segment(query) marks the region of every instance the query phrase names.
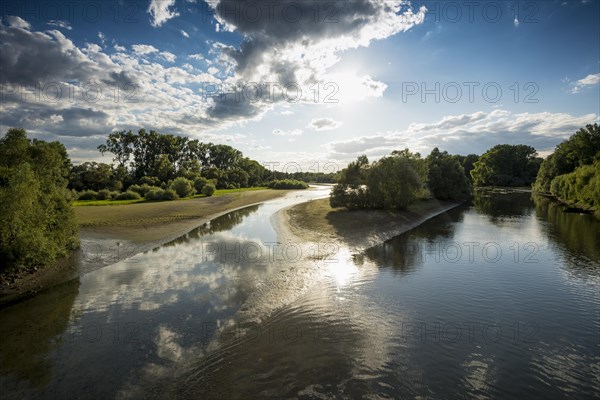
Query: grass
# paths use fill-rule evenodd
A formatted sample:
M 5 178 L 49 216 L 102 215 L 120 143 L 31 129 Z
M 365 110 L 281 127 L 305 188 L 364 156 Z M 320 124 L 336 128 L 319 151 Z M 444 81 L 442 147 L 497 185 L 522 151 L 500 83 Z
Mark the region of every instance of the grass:
M 85 206 L 104 206 L 125 205 L 139 203 L 154 203 L 160 201 L 148 201 L 143 198 L 139 199 L 131 200 L 80 200 L 73 201 L 72 205 L 76 207 Z M 238 193 L 250 191 L 263 190 L 267 190 L 267 187 L 253 187 L 249 188 L 225 189 L 216 190 L 213 196 L 221 196 L 230 194 L 234 193 Z M 198 198 L 203 198 L 208 197 L 202 194 L 198 194 L 193 196 L 176 200 L 179 201 L 188 200 Z

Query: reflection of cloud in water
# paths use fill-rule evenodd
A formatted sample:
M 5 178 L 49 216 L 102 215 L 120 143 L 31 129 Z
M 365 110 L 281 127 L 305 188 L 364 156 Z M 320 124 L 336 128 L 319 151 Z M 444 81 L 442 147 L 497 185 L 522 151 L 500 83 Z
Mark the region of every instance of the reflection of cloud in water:
M 231 326 L 219 332 L 207 348 L 212 352 L 200 358 L 190 353 L 191 358 L 178 364 L 179 370 L 167 373 L 162 379 L 150 386 L 145 394 L 158 398 L 173 396 L 188 397 L 198 393 L 206 393 L 224 398 L 245 398 L 250 387 L 254 396 L 294 396 L 300 393 L 310 393 L 314 396 L 334 392 L 351 394 L 358 382 L 369 381 L 375 384 L 383 372 L 390 373 L 391 361 L 410 366 L 404 347 L 396 341 L 398 324 L 404 317 L 401 308 L 391 311 L 381 307 L 369 293 L 369 284 L 378 276 L 379 268 L 374 263 L 365 262 L 359 267 L 353 264 L 348 253 L 337 264 L 322 266 L 319 281 L 305 296 L 257 324 Z M 138 384 L 144 386 L 153 381 L 150 376 Z M 243 330 L 246 326 L 246 335 L 238 335 L 232 330 Z M 291 372 L 304 379 L 289 380 Z M 394 393 L 393 384 L 382 390 Z M 306 385 L 318 380 L 322 385 Z M 419 383 L 403 382 L 408 386 Z

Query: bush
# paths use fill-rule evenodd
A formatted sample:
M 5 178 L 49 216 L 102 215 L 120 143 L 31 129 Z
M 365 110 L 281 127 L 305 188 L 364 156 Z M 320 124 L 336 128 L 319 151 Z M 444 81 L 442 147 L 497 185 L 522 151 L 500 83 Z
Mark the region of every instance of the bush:
M 99 200 L 105 200 L 110 199 L 112 198 L 111 193 L 108 189 L 103 189 L 99 191 L 96 197 Z
M 141 197 L 145 197 L 146 193 L 155 187 L 149 185 L 145 183 L 141 185 L 131 185 L 127 190 L 132 191 L 138 193 Z
M 194 193 L 194 182 L 191 181 L 183 177 L 178 177 L 171 183 L 170 188 L 176 192 L 179 197 L 184 198 L 189 196 Z
M 308 184 L 302 181 L 291 179 L 286 179 L 282 180 L 276 180 L 269 182 L 268 187 L 274 189 L 306 189 L 310 186 Z
M 202 194 L 208 197 L 212 196 L 215 193 L 216 189 L 214 185 L 212 184 L 207 184 L 203 187 L 202 192 Z
M 147 200 L 154 201 L 163 200 L 163 198 L 164 190 L 163 190 L 159 188 L 155 188 L 150 190 L 150 191 L 146 193 L 145 198 Z
M 86 190 L 88 191 L 81 192 L 78 197 L 78 200 L 86 201 L 87 200 L 97 200 L 98 198 L 98 192 L 97 192 L 90 190 Z
M 171 189 L 167 189 L 166 191 L 165 189 L 162 195 L 162 200 L 174 200 L 178 199 L 178 197 L 177 193 L 173 190 Z
M 127 190 L 129 191 L 123 192 L 121 193 L 116 196 L 114 200 L 133 200 L 140 199 L 141 197 L 137 192 L 131 191 Z
M 202 190 L 205 185 L 209 183 L 209 182 L 206 178 L 202 177 L 198 177 L 200 178 L 195 179 L 194 183 L 194 187 L 197 193 L 202 193 Z

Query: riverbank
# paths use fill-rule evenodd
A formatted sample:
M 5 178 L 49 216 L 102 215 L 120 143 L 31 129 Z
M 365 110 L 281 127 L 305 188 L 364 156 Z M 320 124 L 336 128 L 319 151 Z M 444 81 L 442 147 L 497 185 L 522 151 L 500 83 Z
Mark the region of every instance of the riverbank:
M 371 210 L 357 210 L 349 211 L 344 208 L 332 208 L 329 204 L 329 199 L 320 199 L 304 203 L 282 210 L 276 215 L 278 228 L 282 236 L 291 241 L 302 241 L 316 243 L 342 245 L 348 247 L 351 253 L 357 253 L 401 234 L 442 213 L 460 205 L 460 203 L 442 201 L 434 199 L 415 203 L 409 206 L 407 210 L 399 211 Z
M 212 197 L 205 197 L 174 201 L 137 203 L 122 205 L 100 206 L 83 206 L 74 208 L 79 227 L 80 249 L 74 252 L 69 258 L 60 260 L 54 265 L 38 269 L 32 273 L 25 272 L 2 278 L 0 282 L 0 307 L 34 295 L 40 291 L 75 278 L 94 270 L 142 252 L 147 251 L 166 243 L 219 216 L 237 209 L 257 204 L 286 195 L 291 191 L 266 189 L 233 193 Z

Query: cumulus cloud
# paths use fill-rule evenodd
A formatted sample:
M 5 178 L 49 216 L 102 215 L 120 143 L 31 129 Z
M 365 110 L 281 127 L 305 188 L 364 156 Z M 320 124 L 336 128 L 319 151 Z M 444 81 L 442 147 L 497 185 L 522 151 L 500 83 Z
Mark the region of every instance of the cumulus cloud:
M 135 44 L 137 45 L 132 45 L 132 50 L 137 54 L 144 55 L 153 53 L 157 53 L 159 50 L 153 46 L 151 45 L 139 44 Z
M 378 157 L 390 154 L 394 150 L 407 148 L 427 154 L 434 147 L 457 154 L 482 153 L 494 145 L 501 143 L 531 145 L 541 152 L 551 150 L 560 142 L 571 135 L 582 126 L 598 121 L 598 114 L 575 116 L 569 114 L 544 112 L 538 113 L 520 113 L 516 114 L 506 110 L 495 110 L 488 113 L 478 112 L 470 114 L 446 116 L 437 122 L 428 124 L 418 123 L 410 124 L 407 129 L 370 136 L 366 136 L 344 141 L 331 142 L 326 146 L 332 158 L 348 161 L 360 155 L 365 154 L 371 157 Z
M 28 22 L 21 18 L 17 16 L 5 16 L 4 18 L 11 27 L 23 29 L 27 29 L 27 30 L 31 29 L 31 25 Z
M 160 57 L 166 61 L 172 63 L 174 63 L 176 59 L 176 57 L 174 54 L 167 51 L 163 51 L 159 53 Z
M 180 15 L 175 9 L 171 9 L 175 4 L 175 0 L 151 0 L 149 6 L 147 10 L 151 17 L 150 21 L 152 26 L 156 27 L 160 27 L 167 21 Z
M 182 29 L 181 28 L 180 33 L 181 33 L 183 37 L 188 38 L 191 36 L 184 30 Z
M 342 125 L 342 122 L 336 121 L 331 118 L 316 118 L 312 119 L 308 126 L 312 129 L 319 131 L 333 130 L 336 129 Z
M 573 88 L 571 89 L 571 93 L 575 94 L 580 92 L 582 89 L 586 87 L 598 85 L 600 82 L 600 73 L 596 73 L 598 74 L 590 74 L 583 78 L 576 81 L 574 84 Z
M 277 2 L 252 2 L 253 13 L 247 3 L 241 0 L 213 0 L 208 3 L 214 10 L 216 18 L 222 29 L 239 32 L 244 38 L 239 48 L 224 46 L 219 49 L 222 56 L 221 61 L 230 62 L 235 68 L 235 78 L 247 82 L 277 82 L 283 85 L 293 84 L 299 86 L 307 97 L 299 99 L 310 102 L 310 85 L 329 81 L 326 75 L 330 68 L 339 62 L 341 53 L 350 49 L 369 46 L 373 41 L 384 39 L 424 22 L 426 8 L 413 9 L 409 2 L 400 0 L 368 0 L 362 1 L 300 2 L 288 0 Z M 359 87 L 349 89 L 343 99 L 355 96 L 380 96 L 386 88 L 385 84 L 368 77 L 357 79 L 333 79 L 333 83 L 339 81 L 340 92 L 344 91 L 344 86 L 356 81 L 360 82 Z M 246 101 L 234 108 L 244 114 L 259 115 L 267 106 L 264 101 L 252 102 Z M 221 105 L 217 105 L 213 111 L 220 113 Z M 274 101 L 285 100 L 281 97 Z

